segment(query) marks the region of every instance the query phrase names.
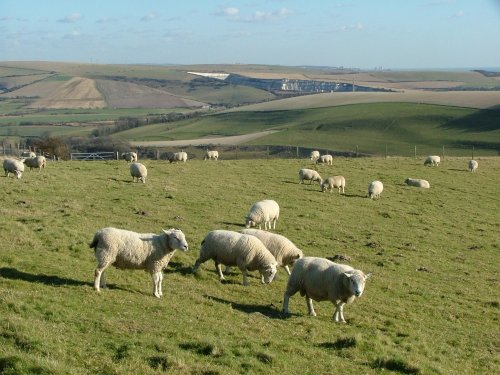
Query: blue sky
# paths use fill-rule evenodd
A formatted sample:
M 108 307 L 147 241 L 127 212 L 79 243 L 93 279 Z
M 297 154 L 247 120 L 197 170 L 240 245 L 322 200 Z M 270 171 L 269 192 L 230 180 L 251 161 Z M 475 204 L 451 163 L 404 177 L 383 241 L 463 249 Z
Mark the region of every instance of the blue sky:
M 0 60 L 38 60 L 106 63 L 198 64 L 241 63 L 287 65 L 341 66 L 368 69 L 379 68 L 390 69 L 500 67 L 500 0 L 273 0 L 215 1 L 143 0 L 139 1 L 121 0 L 0 0 Z

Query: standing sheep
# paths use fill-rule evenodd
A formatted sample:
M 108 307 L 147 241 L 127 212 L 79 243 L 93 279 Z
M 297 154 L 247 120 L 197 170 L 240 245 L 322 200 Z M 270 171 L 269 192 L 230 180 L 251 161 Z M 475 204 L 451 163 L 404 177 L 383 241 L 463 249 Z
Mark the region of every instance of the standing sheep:
M 186 162 L 187 160 L 187 153 L 183 151 L 179 152 L 177 152 L 170 155 L 169 155 L 168 159 L 170 163 L 179 161 Z
M 287 238 L 281 235 L 255 229 L 244 229 L 240 231 L 242 234 L 246 234 L 254 236 L 258 238 L 271 253 L 272 253 L 276 260 L 278 265 L 284 268 L 288 275 L 291 275 L 289 266 L 293 266 L 296 260 L 303 257 L 303 252 L 299 249 Z
M 137 182 L 142 181 L 144 184 L 146 181 L 147 173 L 147 169 L 144 165 L 140 163 L 135 162 L 130 165 L 130 173 L 132 177 L 134 182 L 137 181 Z
M 128 162 L 137 162 L 138 159 L 137 154 L 136 152 L 126 152 L 121 154 L 121 158 L 126 160 Z
M 174 254 L 176 249 L 188 251 L 188 245 L 182 231 L 178 229 L 163 230 L 162 234 L 144 233 L 138 233 L 130 231 L 108 227 L 100 230 L 96 232 L 92 241 L 90 247 L 95 249 L 95 254 L 97 262 L 97 266 L 94 276 L 94 287 L 98 293 L 100 290 L 101 275 L 108 266 L 112 265 L 120 269 L 143 269 L 147 271 L 152 275 L 153 283 L 153 292 L 154 296 L 160 298 L 162 294 L 163 269 L 167 266 L 169 261 Z
M 36 157 L 36 153 L 32 151 L 24 151 L 21 153 L 21 157 L 24 158 L 32 158 Z
M 248 214 L 246 217 L 246 228 L 253 226 L 259 225 L 259 229 L 261 229 L 261 224 L 264 223 L 264 230 L 271 229 L 271 222 L 273 225 L 273 229 L 276 229 L 276 223 L 279 218 L 280 210 L 279 206 L 277 202 L 273 200 L 263 200 L 257 202 L 252 205 Z
M 205 156 L 204 155 L 204 160 L 218 160 L 219 154 L 218 155 L 218 151 L 215 150 L 209 151 L 207 149 Z
M 288 313 L 289 298 L 299 291 L 301 296 L 305 296 L 309 314 L 316 317 L 312 301 L 323 301 L 328 300 L 335 304 L 336 308 L 333 317 L 334 321 L 345 323 L 343 312 L 344 304 L 353 302 L 356 297 L 360 297 L 364 290 L 365 282 L 372 274 L 366 274 L 347 265 L 335 263 L 323 258 L 311 257 L 304 257 L 296 262 L 288 281 L 286 290 L 284 294 L 283 309 L 283 313 Z
M 430 185 L 428 181 L 427 180 L 419 179 L 407 178 L 405 181 L 405 182 L 408 186 L 412 186 L 422 188 L 430 188 Z
M 317 164 L 325 164 L 332 165 L 333 163 L 333 156 L 331 155 L 321 155 L 316 161 Z
M 427 165 L 434 166 L 439 166 L 440 162 L 440 156 L 434 155 L 430 155 L 432 156 L 429 156 L 425 159 L 424 164 L 426 167 Z
M 328 190 L 333 191 L 333 188 L 337 188 L 339 193 L 340 193 L 342 189 L 342 193 L 344 193 L 345 185 L 346 185 L 345 178 L 342 176 L 334 176 L 327 178 L 321 185 L 321 191 L 324 192 Z
M 302 168 L 304 169 L 300 169 L 299 174 L 299 184 L 303 183 L 305 179 L 306 180 L 309 180 L 311 185 L 312 183 L 313 182 L 318 182 L 320 186 L 321 185 L 323 181 L 321 177 L 317 171 L 310 169 Z
M 5 159 L 3 162 L 3 167 L 6 177 L 8 177 L 9 173 L 13 173 L 16 177 L 18 179 L 20 179 L 24 170 L 24 165 L 23 160 L 9 159 Z
M 478 162 L 475 160 L 470 160 L 468 165 L 469 167 L 469 171 L 471 172 L 475 172 L 477 170 L 478 166 Z
M 38 168 L 40 173 L 42 168 L 45 168 L 46 164 L 46 158 L 43 156 L 35 156 L 37 157 L 29 158 L 24 160 L 24 164 L 30 168 L 30 172 L 33 168 Z
M 243 275 L 243 285 L 248 286 L 247 272 L 258 270 L 261 275 L 262 283 L 271 283 L 277 271 L 277 263 L 275 258 L 259 239 L 253 236 L 232 231 L 222 230 L 215 230 L 208 233 L 201 244 L 200 254 L 193 268 L 193 272 L 196 272 L 200 265 L 210 259 L 214 260 L 215 266 L 221 281 L 225 279 L 223 275 L 221 265 L 229 266 L 237 266 L 241 271 Z
M 380 196 L 383 191 L 383 185 L 381 181 L 376 180 L 376 181 L 371 182 L 368 187 L 368 195 L 370 199 L 376 198 L 380 198 Z
M 316 150 L 312 151 L 311 150 L 310 156 L 310 160 L 314 162 L 316 162 L 316 161 L 320 156 L 320 152 Z

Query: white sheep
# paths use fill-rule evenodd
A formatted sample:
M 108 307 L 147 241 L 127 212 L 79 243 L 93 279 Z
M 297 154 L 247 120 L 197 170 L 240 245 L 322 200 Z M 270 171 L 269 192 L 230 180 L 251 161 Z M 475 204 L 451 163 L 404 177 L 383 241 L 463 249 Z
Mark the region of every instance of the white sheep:
M 218 160 L 219 155 L 218 152 L 219 151 L 213 150 L 211 151 L 207 150 L 205 156 L 204 155 L 204 160 Z
M 333 190 L 333 188 L 337 188 L 339 193 L 341 192 L 344 193 L 345 191 L 345 184 L 346 186 L 345 178 L 342 176 L 332 176 L 328 178 L 321 184 L 321 191 L 326 192 L 324 191 L 330 190 L 331 193 Z
M 256 202 L 252 205 L 246 218 L 246 228 L 258 225 L 261 230 L 261 224 L 264 223 L 264 229 L 271 229 L 271 222 L 274 230 L 276 227 L 276 223 L 279 218 L 280 208 L 277 202 L 269 199 Z
M 108 266 L 112 265 L 120 269 L 143 269 L 147 271 L 152 275 L 153 283 L 153 292 L 154 296 L 160 298 L 162 294 L 163 269 L 165 268 L 177 249 L 188 251 L 188 244 L 182 231 L 178 229 L 163 230 L 163 233 L 158 234 L 148 233 L 138 233 L 131 231 L 109 227 L 96 231 L 90 247 L 95 249 L 95 254 L 97 262 L 94 277 L 94 287 L 98 293 L 100 289 L 101 275 Z
M 288 281 L 286 290 L 284 294 L 283 309 L 283 313 L 288 313 L 289 298 L 299 291 L 302 296 L 305 296 L 309 314 L 316 317 L 312 301 L 323 301 L 328 300 L 335 304 L 336 308 L 333 317 L 334 321 L 345 323 L 343 312 L 344 304 L 353 302 L 356 297 L 360 297 L 364 290 L 365 282 L 372 274 L 366 274 L 347 265 L 335 263 L 327 259 L 314 257 L 305 257 L 297 260 Z
M 320 186 L 323 182 L 322 178 L 318 172 L 314 170 L 310 169 L 302 168 L 304 169 L 300 169 L 299 174 L 299 184 L 303 183 L 305 179 L 306 180 L 309 180 L 311 185 L 312 182 L 318 182 Z
M 475 160 L 470 160 L 468 165 L 469 167 L 469 171 L 471 172 L 475 172 L 477 170 L 478 166 L 478 162 Z
M 383 183 L 380 181 L 376 180 L 371 182 L 368 187 L 368 195 L 370 199 L 375 198 L 380 198 L 380 196 L 383 191 Z
M 440 156 L 435 155 L 431 155 L 426 158 L 424 162 L 424 165 L 439 166 L 440 162 Z
M 321 155 L 316 161 L 317 164 L 327 164 L 332 165 L 333 163 L 333 157 L 334 156 L 326 154 L 328 155 Z
M 430 185 L 428 181 L 427 180 L 419 179 L 407 178 L 405 181 L 405 183 L 409 186 L 417 187 L 422 188 L 430 188 Z
M 278 265 L 284 268 L 288 275 L 290 275 L 290 271 L 289 266 L 293 266 L 296 260 L 303 257 L 303 252 L 287 238 L 281 235 L 255 229 L 242 229 L 240 233 L 252 235 L 258 238 L 271 253 L 272 253 L 276 260 Z
M 310 160 L 314 162 L 316 162 L 316 161 L 320 156 L 320 152 L 316 150 L 312 151 L 311 150 L 310 156 Z
M 210 259 L 214 260 L 215 266 L 221 281 L 225 279 L 223 274 L 221 264 L 229 267 L 236 266 L 240 269 L 243 275 L 243 285 L 248 285 L 247 272 L 258 270 L 261 275 L 261 279 L 263 283 L 271 283 L 277 271 L 277 261 L 271 253 L 257 237 L 232 231 L 222 230 L 215 230 L 208 233 L 201 244 L 200 254 L 194 265 L 193 272 L 196 272 L 200 265 Z
M 168 159 L 170 163 L 180 161 L 186 162 L 187 160 L 187 153 L 183 151 L 179 152 L 177 152 L 170 155 Z
M 21 153 L 21 157 L 26 158 L 32 158 L 36 157 L 36 153 L 32 151 L 24 151 Z
M 146 182 L 147 172 L 147 168 L 142 164 L 137 162 L 133 162 L 135 163 L 130 164 L 130 173 L 132 177 L 134 182 L 137 181 L 137 182 L 141 181 L 144 183 Z
M 126 152 L 121 154 L 121 158 L 126 160 L 128 162 L 136 162 L 138 161 L 138 157 L 136 152 Z
M 24 170 L 24 165 L 23 160 L 9 159 L 5 159 L 3 162 L 3 167 L 6 177 L 8 177 L 10 173 L 12 173 L 17 177 L 15 178 L 20 179 Z
M 24 160 L 24 164 L 30 168 L 30 172 L 33 168 L 38 168 L 40 173 L 42 168 L 45 168 L 46 164 L 46 158 L 43 156 L 35 156 L 37 157 L 29 158 Z

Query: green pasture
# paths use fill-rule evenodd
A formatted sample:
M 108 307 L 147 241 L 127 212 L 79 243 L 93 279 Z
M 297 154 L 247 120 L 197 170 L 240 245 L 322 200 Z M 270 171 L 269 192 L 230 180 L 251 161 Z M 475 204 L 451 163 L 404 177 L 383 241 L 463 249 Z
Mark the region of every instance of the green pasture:
M 467 171 L 468 158 L 445 158 L 439 167 L 424 167 L 421 161 L 410 158 L 335 158 L 332 166 L 317 166 L 322 177 L 339 174 L 346 176 L 346 194 L 320 193 L 318 185 L 298 184 L 298 169 L 305 167 L 317 168 L 307 159 L 270 160 L 262 159 L 227 161 L 221 153 L 218 163 L 195 159 L 179 164 L 141 159 L 149 171 L 146 184 L 132 182 L 126 161 L 94 162 L 50 162 L 42 173 L 26 171 L 20 180 L 0 176 L 0 226 L 0 370 L 6 374 L 240 374 L 330 374 L 495 374 L 500 372 L 499 325 L 500 288 L 498 283 L 500 202 L 499 192 L 500 158 L 478 158 L 479 168 L 474 174 Z M 204 263 L 195 276 L 191 271 L 204 236 L 213 229 L 240 230 L 251 203 L 266 198 L 276 199 L 282 209 L 276 232 L 289 238 L 309 256 L 347 255 L 351 266 L 373 274 L 362 297 L 344 308 L 347 325 L 332 322 L 333 306 L 330 302 L 315 302 L 317 317 L 308 316 L 304 298 L 297 294 L 290 299 L 290 317 L 280 313 L 287 277 L 282 269 L 273 283 L 263 286 L 257 274 L 253 274 L 248 287 L 241 286 L 241 273 L 234 268 L 224 284 L 219 282 L 212 262 Z M 95 258 L 88 245 L 95 231 L 107 225 L 142 232 L 160 232 L 162 228 L 182 228 L 190 246 L 188 253 L 177 252 L 164 274 L 162 299 L 153 298 L 151 276 L 141 271 L 106 270 L 107 288 L 97 295 L 92 286 Z M 369 181 L 380 179 L 385 188 L 379 201 L 365 197 Z M 407 186 L 402 182 L 408 177 L 427 179 L 432 187 L 427 191 Z

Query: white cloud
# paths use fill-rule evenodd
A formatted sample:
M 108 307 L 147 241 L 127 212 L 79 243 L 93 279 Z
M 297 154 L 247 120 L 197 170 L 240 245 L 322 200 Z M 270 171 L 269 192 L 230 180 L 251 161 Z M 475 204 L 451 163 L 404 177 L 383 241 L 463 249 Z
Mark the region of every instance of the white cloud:
M 364 29 L 364 25 L 360 23 L 356 23 L 358 24 L 344 25 L 336 29 L 333 31 L 340 32 L 355 31 Z
M 457 11 L 453 16 L 454 17 L 461 17 L 465 15 L 465 12 L 461 10 Z
M 74 23 L 82 19 L 82 15 L 79 13 L 73 13 L 71 14 L 66 16 L 61 19 L 58 20 L 58 22 L 67 23 Z
M 111 17 L 103 17 L 105 18 L 101 18 L 96 21 L 98 23 L 104 24 L 109 23 L 115 22 L 116 20 L 115 18 Z
M 157 13 L 155 12 L 151 12 L 141 18 L 141 21 L 151 21 L 157 19 L 159 17 Z

